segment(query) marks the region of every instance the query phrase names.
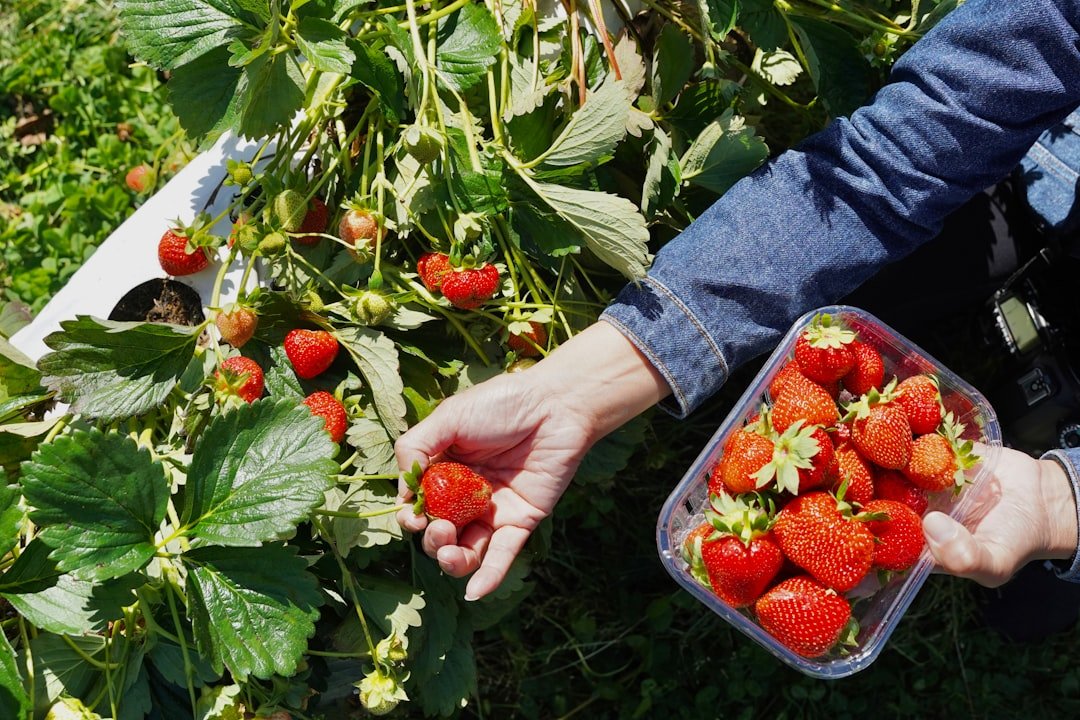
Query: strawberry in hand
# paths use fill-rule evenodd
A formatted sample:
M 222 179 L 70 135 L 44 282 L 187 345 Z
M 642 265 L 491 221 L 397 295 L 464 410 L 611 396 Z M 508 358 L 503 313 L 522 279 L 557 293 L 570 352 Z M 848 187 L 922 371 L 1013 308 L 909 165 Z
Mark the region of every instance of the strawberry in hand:
M 907 479 L 917 487 L 930 492 L 945 490 L 951 487 L 961 488 L 966 480 L 965 471 L 974 465 L 978 459 L 972 452 L 972 442 L 959 439 L 965 427 L 956 422 L 950 413 L 943 421 L 941 431 L 920 436 L 914 440 L 909 461 L 902 470 Z
M 876 499 L 869 502 L 864 508 L 865 512 L 877 518 L 867 521 L 867 526 L 876 539 L 873 556 L 873 566 L 885 570 L 900 572 L 907 570 L 917 561 L 925 544 L 920 517 L 909 507 L 900 501 Z
M 415 463 L 410 473 L 406 473 L 404 477 L 408 487 L 417 495 L 412 511 L 418 515 L 425 513 L 430 517 L 449 521 L 459 530 L 483 515 L 489 508 L 493 490 L 489 481 L 466 465 L 457 462 L 442 461 L 433 463 L 425 470 L 421 471 L 419 464 Z

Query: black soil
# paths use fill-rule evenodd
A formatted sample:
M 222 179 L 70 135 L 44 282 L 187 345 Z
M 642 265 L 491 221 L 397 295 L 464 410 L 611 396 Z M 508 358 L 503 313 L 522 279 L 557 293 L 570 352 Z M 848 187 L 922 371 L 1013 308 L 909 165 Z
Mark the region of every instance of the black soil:
M 183 283 L 165 278 L 160 278 L 143 282 L 126 293 L 115 306 L 108 319 L 115 321 L 142 321 L 194 326 L 203 322 L 205 318 L 201 299 L 196 291 Z

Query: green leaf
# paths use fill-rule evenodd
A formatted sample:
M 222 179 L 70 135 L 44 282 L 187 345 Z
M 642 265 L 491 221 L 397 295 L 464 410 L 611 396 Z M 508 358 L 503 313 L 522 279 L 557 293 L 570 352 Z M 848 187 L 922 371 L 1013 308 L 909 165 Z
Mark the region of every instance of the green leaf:
M 117 0 L 116 5 L 120 12 L 120 26 L 129 51 L 138 58 L 159 69 L 173 69 L 189 62 L 215 48 L 226 44 L 246 28 L 240 17 L 241 11 L 231 0 Z
M 295 56 L 290 53 L 280 53 L 275 55 L 261 55 L 243 68 L 243 76 L 239 85 L 239 91 L 242 97 L 239 129 L 241 134 L 254 140 L 271 135 L 290 122 L 303 104 L 305 79 Z
M 17 612 L 37 628 L 60 634 L 76 635 L 103 632 L 109 622 L 123 618 L 123 609 L 135 601 L 134 590 L 145 582 L 137 573 L 104 583 L 80 580 L 69 574 L 62 574 L 49 557 L 50 548 L 39 539 L 34 539 L 0 579 L 0 595 L 10 602 Z
M 0 304 L 0 339 L 6 340 L 14 335 L 18 331 L 32 322 L 33 316 L 29 307 L 22 302 L 13 300 Z M 6 341 L 0 347 L 11 347 Z M 5 354 L 1 350 L 0 355 Z
M 622 197 L 602 192 L 572 188 L 566 186 L 528 181 L 529 185 L 541 200 L 580 234 L 591 251 L 602 261 L 632 280 L 640 279 L 651 261 L 648 249 L 649 233 L 644 219 L 632 202 Z
M 673 110 L 666 117 L 687 138 L 696 138 L 714 120 L 733 105 L 743 88 L 739 84 L 728 80 L 711 80 L 692 84 L 682 92 Z
M 347 431 L 346 442 L 358 451 L 362 460 L 357 466 L 364 474 L 372 475 L 396 472 L 397 466 L 393 443 L 382 424 L 373 418 L 360 417 L 353 420 Z
M 834 24 L 808 18 L 800 18 L 791 22 L 803 47 L 808 63 L 808 70 L 823 104 L 833 117 L 850 115 L 867 100 L 871 92 L 872 69 L 860 51 L 854 36 Z
M 483 4 L 470 3 L 464 6 L 461 10 L 442 19 L 438 24 L 436 44 L 436 66 L 441 80 L 459 91 L 466 90 L 478 82 L 487 68 L 493 64 L 501 47 L 501 35 L 495 19 Z
M 361 574 L 355 578 L 362 610 L 386 634 L 406 635 L 409 629 L 421 626 L 427 604 L 423 595 L 416 589 L 407 583 L 394 579 Z
M 300 22 L 296 35 L 297 46 L 318 71 L 346 75 L 350 73 L 356 56 L 347 43 L 348 34 L 332 23 L 322 18 L 306 17 Z
M 30 699 L 17 664 L 14 651 L 5 635 L 0 633 L 0 717 L 15 719 L 24 718 L 30 709 Z
M 162 466 L 127 436 L 92 429 L 88 432 L 80 430 L 42 446 L 23 467 L 21 483 L 27 503 L 31 506 L 30 519 L 43 528 L 38 537 L 54 549 L 51 556 L 61 570 L 85 579 L 101 580 L 120 576 L 142 568 L 156 552 L 154 537 L 165 515 L 170 490 Z
M 212 140 L 227 130 L 235 128 L 238 124 L 240 101 L 239 85 L 243 72 L 240 67 L 232 67 L 228 64 L 229 52 L 226 47 L 219 47 L 174 70 L 167 86 L 171 105 L 185 131 L 192 137 Z
M 385 53 L 368 44 L 350 40 L 349 45 L 355 53 L 355 61 L 351 70 L 352 76 L 376 95 L 385 118 L 392 126 L 400 123 L 405 114 L 405 101 L 404 84 L 401 76 Z
M 472 641 L 473 630 L 468 622 L 458 622 L 453 639 L 453 643 L 444 656 L 438 673 L 424 679 L 421 692 L 416 693 L 418 704 L 423 708 L 425 715 L 449 717 L 459 711 L 470 697 L 475 697 L 477 693 L 477 671 Z
M 365 327 L 351 327 L 335 331 L 336 337 L 354 359 L 371 391 L 378 416 L 391 438 L 395 439 L 407 429 L 405 418 L 407 409 L 403 394 L 403 383 L 400 376 L 398 349 L 392 340 L 381 332 Z
M 729 110 L 707 127 L 684 154 L 680 162 L 683 181 L 703 187 L 719 194 L 726 192 L 734 183 L 758 167 L 768 157 L 768 149 L 763 140 L 756 136 L 753 127 L 745 126 L 743 118 L 736 116 Z
M 111 420 L 141 414 L 161 404 L 180 378 L 193 355 L 201 328 L 154 323 L 118 322 L 79 316 L 74 320 L 61 322 L 62 331 L 46 336 L 45 343 L 55 351 L 42 357 L 38 364 L 45 385 L 54 391 L 78 413 L 105 420 Z
M 282 345 L 276 344 L 269 347 L 268 355 L 270 362 L 264 365 L 265 369 L 264 376 L 265 387 L 270 395 L 279 399 L 289 399 L 302 400 L 306 395 L 293 370 Z
M 106 651 L 105 638 L 98 635 L 78 636 L 65 638 L 54 634 L 41 634 L 31 640 L 29 653 L 22 649 L 19 654 L 19 663 L 26 675 L 27 654 L 32 657 L 36 716 L 44 717 L 46 711 L 62 696 L 85 698 L 101 675 L 101 671 L 85 658 L 90 658 L 93 663 L 104 663 Z
M 740 0 L 699 0 L 700 9 L 707 22 L 710 33 L 715 40 L 722 42 L 735 26 L 739 16 Z
M 215 418 L 205 430 L 196 446 L 188 473 L 181 519 L 191 538 L 200 543 L 236 546 L 257 546 L 263 542 L 287 537 L 322 503 L 325 491 L 332 487 L 338 466 L 333 459 L 336 447 L 323 428 L 324 421 L 296 402 L 267 398 L 239 408 Z
M 26 512 L 20 501 L 22 497 L 18 487 L 0 483 L 0 557 L 6 556 L 17 543 L 25 521 Z M 4 475 L 0 473 L 0 480 Z
M 787 24 L 783 13 L 775 7 L 773 0 L 739 0 L 741 6 L 738 15 L 739 24 L 747 31 L 755 45 L 766 51 L 777 49 L 788 41 Z
M 416 555 L 413 564 L 415 583 L 423 591 L 424 605 L 421 613 L 422 623 L 415 647 L 409 648 L 413 658 L 412 681 L 426 688 L 429 681 L 438 676 L 448 664 L 448 654 L 454 644 L 458 629 L 458 619 L 459 611 L 455 581 L 441 573 L 436 562 L 426 556 Z
M 474 603 L 466 603 L 463 609 L 468 615 L 470 624 L 474 631 L 481 631 L 494 627 L 514 609 L 532 592 L 536 584 L 524 581 L 531 569 L 530 563 L 524 555 L 519 555 L 513 561 L 507 574 L 496 590 Z
M 33 360 L 27 356 L 5 339 L 0 338 L 0 402 L 15 396 L 33 394 L 41 389 L 41 375 L 35 366 Z
M 803 68 L 792 54 L 785 50 L 779 50 L 766 53 L 758 49 L 750 67 L 759 73 L 767 80 L 776 86 L 786 86 L 792 84 L 802 72 Z
M 653 217 L 657 211 L 664 208 L 673 198 L 678 185 L 671 176 L 670 167 L 672 156 L 672 145 L 670 137 L 660 128 L 656 126 L 653 136 L 653 140 L 649 147 L 647 168 L 643 185 L 641 206 L 642 212 L 647 218 Z
M 192 621 L 198 650 L 219 670 L 224 666 L 241 682 L 251 675 L 265 680 L 276 674 L 287 677 L 294 674 L 312 636 L 322 600 L 315 577 L 306 571 L 307 563 L 292 546 L 271 545 L 260 548 L 231 548 L 207 547 L 189 551 L 182 557 L 188 572 L 187 584 L 188 613 Z
M 185 670 L 184 653 L 179 645 L 165 638 L 158 638 L 148 653 L 149 660 L 165 680 L 180 687 L 185 687 L 189 679 L 198 688 L 216 682 L 221 677 L 204 658 L 197 654 L 189 651 L 189 660 L 191 671 Z
M 366 518 L 327 517 L 323 522 L 333 537 L 334 543 L 344 556 L 355 547 L 366 548 L 389 544 L 402 538 L 403 532 L 394 513 L 385 513 Z M 328 510 L 359 514 L 376 512 L 395 506 L 396 486 L 385 480 L 366 480 L 351 485 L 348 490 L 332 489 L 327 493 L 324 507 Z
M 590 94 L 583 105 L 571 116 L 570 120 L 551 146 L 542 156 L 544 164 L 551 166 L 568 166 L 597 161 L 611 154 L 617 144 L 625 136 L 627 119 L 631 108 L 630 97 L 623 82 L 610 75 L 596 92 Z
M 686 35 L 674 24 L 666 24 L 657 39 L 654 51 L 651 82 L 653 99 L 657 108 L 662 108 L 679 94 L 690 78 L 695 66 L 694 48 L 690 38 Z

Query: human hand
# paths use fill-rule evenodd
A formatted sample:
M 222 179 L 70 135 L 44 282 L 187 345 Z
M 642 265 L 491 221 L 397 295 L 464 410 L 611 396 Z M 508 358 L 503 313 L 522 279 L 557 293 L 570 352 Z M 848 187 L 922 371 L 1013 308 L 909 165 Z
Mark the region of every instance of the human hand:
M 971 579 L 986 587 L 996 587 L 1006 582 L 1014 573 L 1031 560 L 1070 558 L 1077 547 L 1077 511 L 1071 484 L 1060 465 L 1052 460 L 1037 460 L 1024 453 L 1003 447 L 993 476 L 982 481 L 987 485 L 979 488 L 972 517 L 964 526 L 941 512 L 931 512 L 924 517 L 923 527 L 929 547 L 942 572 Z
M 500 375 L 443 401 L 430 415 L 399 438 L 394 449 L 401 469 L 410 469 L 416 461 L 424 468 L 436 459 L 448 458 L 468 465 L 492 482 L 493 490 L 489 512 L 460 531 L 448 520 L 430 520 L 406 507 L 398 513 L 398 522 L 407 530 L 423 533 L 423 550 L 438 561 L 443 571 L 458 578 L 474 572 L 466 587 L 466 600 L 478 599 L 497 588 L 533 530 L 550 513 L 572 479 L 585 453 L 596 441 L 668 394 L 668 386 L 643 356 L 613 327 L 601 321 L 573 338 L 540 363 L 520 373 Z M 403 482 L 399 484 L 400 500 L 406 500 L 409 493 Z

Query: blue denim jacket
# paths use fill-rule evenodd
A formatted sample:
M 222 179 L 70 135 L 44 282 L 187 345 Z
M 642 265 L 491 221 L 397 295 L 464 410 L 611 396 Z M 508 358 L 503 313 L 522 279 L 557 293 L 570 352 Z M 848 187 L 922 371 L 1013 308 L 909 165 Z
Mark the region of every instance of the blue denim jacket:
M 922 38 L 896 63 L 889 81 L 868 105 L 841 119 L 739 182 L 658 254 L 644 282 L 627 286 L 601 317 L 621 330 L 664 375 L 673 392 L 664 407 L 681 418 L 710 396 L 727 380 L 732 368 L 775 347 L 793 320 L 810 309 L 834 303 L 891 261 L 899 259 L 938 233 L 945 217 L 977 193 L 1002 179 L 1021 163 L 1029 188 L 1029 201 L 1053 229 L 1077 221 L 1073 209 L 1080 159 L 1079 117 L 1070 113 L 1080 106 L 1080 0 L 968 0 Z M 1080 452 L 1061 453 L 1053 457 L 1071 465 L 1070 475 L 1080 496 Z

